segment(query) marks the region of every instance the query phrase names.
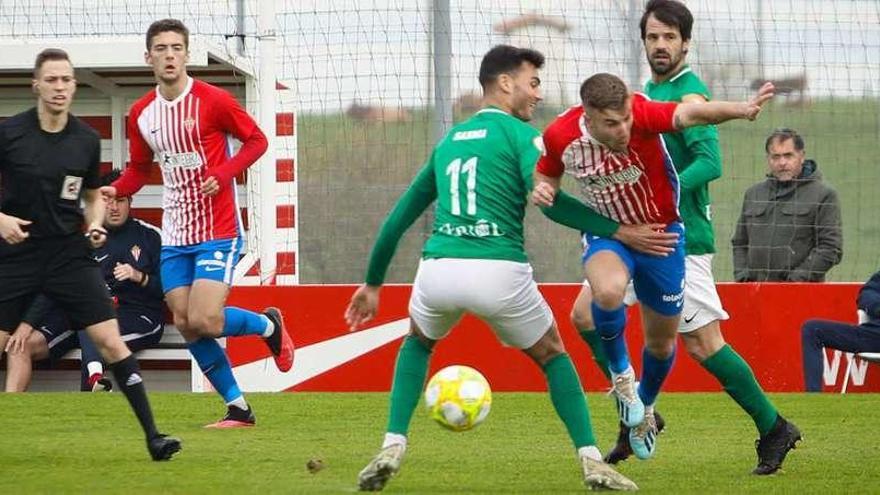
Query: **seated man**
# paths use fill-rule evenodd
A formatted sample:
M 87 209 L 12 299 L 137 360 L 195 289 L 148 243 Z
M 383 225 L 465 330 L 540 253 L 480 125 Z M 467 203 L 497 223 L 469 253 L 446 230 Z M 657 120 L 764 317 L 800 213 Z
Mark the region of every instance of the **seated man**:
M 156 345 L 161 339 L 164 327 L 163 296 L 159 274 L 160 234 L 156 228 L 130 217 L 130 198 L 116 198 L 108 202 L 105 224 L 109 234 L 105 245 L 94 250 L 94 258 L 101 266 L 104 278 L 116 304 L 122 339 L 133 353 Z M 83 334 L 78 339 L 76 329 L 71 329 L 64 315 L 46 298 L 38 297 L 26 315 L 22 324 L 25 328 L 11 337 L 8 346 L 7 391 L 24 391 L 30 383 L 32 361 L 49 358 L 58 358 L 78 346 L 82 348 L 82 372 L 81 390 L 88 391 L 110 390 L 111 382 L 103 377 L 103 364 L 96 348 Z M 101 180 L 107 185 L 118 177 L 118 172 L 112 172 Z M 39 332 L 31 332 L 35 327 Z
M 823 356 L 823 348 L 835 349 L 850 353 L 867 352 L 880 352 L 880 272 L 876 272 L 860 290 L 857 299 L 857 305 L 860 323 L 856 325 L 840 322 L 816 319 L 806 321 L 802 327 L 802 346 L 805 387 L 807 392 L 822 392 Z

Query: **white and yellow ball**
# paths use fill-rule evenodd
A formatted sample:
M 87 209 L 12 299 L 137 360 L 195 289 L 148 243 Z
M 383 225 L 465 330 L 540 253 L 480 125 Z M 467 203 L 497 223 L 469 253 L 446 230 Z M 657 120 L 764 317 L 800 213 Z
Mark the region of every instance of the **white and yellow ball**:
M 473 368 L 462 365 L 452 365 L 440 370 L 429 380 L 425 392 L 425 401 L 431 418 L 438 422 L 441 426 L 456 431 L 466 431 L 483 422 L 490 412 L 491 404 L 491 390 L 488 382 L 483 375 Z

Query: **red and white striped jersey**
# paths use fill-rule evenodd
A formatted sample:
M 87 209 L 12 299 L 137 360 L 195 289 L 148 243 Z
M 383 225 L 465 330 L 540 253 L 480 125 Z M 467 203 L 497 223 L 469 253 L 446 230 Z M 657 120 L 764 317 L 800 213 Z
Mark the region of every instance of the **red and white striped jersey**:
M 267 140 L 256 124 L 229 92 L 189 77 L 186 89 L 172 101 L 164 99 L 157 88 L 135 102 L 129 112 L 127 127 L 130 149 L 130 163 L 114 185 L 119 196 L 131 196 L 146 183 L 154 158 L 161 170 L 164 185 L 162 243 L 173 246 L 190 245 L 212 240 L 240 236 L 241 222 L 235 186 L 235 176 L 255 162 L 266 150 Z M 220 192 L 210 198 L 199 191 L 203 182 L 211 176 L 216 177 L 220 185 Z M 238 153 L 232 156 L 231 136 L 244 143 Z
M 634 93 L 632 100 L 633 125 L 627 152 L 613 151 L 592 137 L 586 129 L 583 106 L 579 105 L 571 108 L 556 118 L 546 129 L 543 135 L 546 153 L 537 163 L 537 172 L 550 177 L 559 177 L 564 173 L 571 174 L 579 184 L 585 203 L 599 213 L 622 224 L 669 223 L 679 220 L 678 204 L 679 192 L 678 176 L 660 134 L 666 132 L 674 132 L 673 116 L 677 103 L 653 102 L 640 93 Z

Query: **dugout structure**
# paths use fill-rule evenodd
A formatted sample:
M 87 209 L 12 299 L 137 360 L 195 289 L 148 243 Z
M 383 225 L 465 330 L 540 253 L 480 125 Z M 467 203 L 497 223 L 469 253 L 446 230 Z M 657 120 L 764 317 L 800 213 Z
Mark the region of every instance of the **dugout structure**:
M 295 118 L 293 111 L 293 99 L 286 87 L 275 82 L 274 67 L 258 67 L 254 57 L 236 56 L 231 51 L 210 44 L 196 37 L 190 37 L 189 75 L 225 89 L 235 95 L 257 121 L 269 140 L 269 149 L 259 162 L 236 179 L 245 237 L 244 255 L 236 266 L 234 285 L 292 285 L 298 283 L 298 232 L 295 215 L 297 203 L 295 175 L 296 151 Z M 101 164 L 103 172 L 124 167 L 129 158 L 125 121 L 131 103 L 156 87 L 152 71 L 144 60 L 144 41 L 141 36 L 51 39 L 33 38 L 0 43 L 0 120 L 34 106 L 35 98 L 31 88 L 33 65 L 36 55 L 45 48 L 62 48 L 68 52 L 76 70 L 78 85 L 72 111 L 99 132 L 102 140 Z M 160 169 L 156 166 L 148 184 L 134 197 L 132 215 L 161 227 L 162 183 Z M 230 144 L 237 150 L 238 143 L 233 140 Z M 260 76 L 269 76 L 269 85 Z M 264 60 L 274 60 L 274 52 Z

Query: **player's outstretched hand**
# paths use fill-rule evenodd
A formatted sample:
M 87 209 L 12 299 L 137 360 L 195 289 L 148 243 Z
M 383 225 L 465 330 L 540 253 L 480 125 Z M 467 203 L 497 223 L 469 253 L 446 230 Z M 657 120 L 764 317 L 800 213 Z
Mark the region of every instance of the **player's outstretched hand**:
M 764 104 L 775 96 L 775 88 L 772 82 L 766 82 L 761 87 L 756 94 L 747 102 L 744 117 L 748 120 L 752 121 L 756 119 Z
M 346 322 L 349 324 L 350 331 L 355 331 L 362 325 L 371 320 L 376 313 L 379 301 L 379 293 L 380 287 L 376 286 L 372 286 L 364 284 L 357 289 L 353 296 L 346 310 L 345 315 Z
M 117 191 L 115 187 L 111 186 L 103 186 L 99 188 L 99 192 L 102 197 L 105 201 L 109 201 L 115 199 L 117 195 Z
M 213 176 L 208 176 L 202 183 L 200 190 L 203 194 L 209 197 L 215 196 L 220 190 L 220 186 L 217 178 Z
M 658 256 L 666 256 L 674 251 L 678 242 L 679 234 L 672 232 L 664 232 L 666 224 L 650 224 L 628 225 L 622 224 L 613 237 L 635 250 L 646 254 Z
M 26 349 L 26 343 L 33 329 L 31 325 L 25 322 L 21 322 L 15 331 L 8 340 L 5 349 L 8 354 L 24 353 Z
M 17 244 L 23 241 L 29 237 L 29 233 L 28 233 L 22 229 L 33 222 L 18 218 L 13 216 L 0 213 L 0 237 L 9 244 Z
M 556 190 L 551 184 L 544 182 L 538 182 L 534 187 L 531 197 L 533 204 L 540 207 L 548 207 L 552 206 L 556 195 Z

